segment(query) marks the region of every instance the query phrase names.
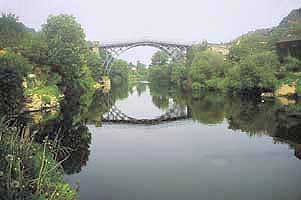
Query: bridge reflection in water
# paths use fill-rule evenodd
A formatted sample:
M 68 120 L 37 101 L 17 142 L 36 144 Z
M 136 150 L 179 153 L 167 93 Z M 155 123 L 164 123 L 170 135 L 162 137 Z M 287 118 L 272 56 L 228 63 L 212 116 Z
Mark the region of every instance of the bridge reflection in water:
M 169 110 L 162 115 L 152 119 L 139 119 L 131 117 L 124 113 L 118 108 L 115 105 L 110 108 L 109 112 L 108 112 L 103 115 L 102 122 L 113 123 L 135 124 L 152 125 L 160 124 L 161 123 L 175 121 L 187 119 L 191 118 L 191 113 L 189 107 L 185 106 L 181 106 L 174 104 L 169 108 Z

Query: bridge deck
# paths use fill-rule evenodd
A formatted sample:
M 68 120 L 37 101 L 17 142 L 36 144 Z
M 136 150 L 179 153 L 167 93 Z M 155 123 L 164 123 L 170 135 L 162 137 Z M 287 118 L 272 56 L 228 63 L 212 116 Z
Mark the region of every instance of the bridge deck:
M 183 47 L 191 47 L 192 45 L 191 43 L 187 43 L 173 42 L 162 41 L 150 40 L 141 40 L 139 41 L 127 41 L 117 42 L 105 43 L 101 43 L 98 45 L 102 48 L 113 48 L 124 47 L 128 46 L 139 45 L 143 46 L 145 45 L 147 46 L 151 44 L 158 44 L 166 46 Z

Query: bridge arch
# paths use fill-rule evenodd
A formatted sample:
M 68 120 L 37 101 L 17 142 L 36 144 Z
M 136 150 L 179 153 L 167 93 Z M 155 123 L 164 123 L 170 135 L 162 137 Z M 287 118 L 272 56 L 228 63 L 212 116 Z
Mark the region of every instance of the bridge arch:
M 168 111 L 161 115 L 157 117 L 150 119 L 139 119 L 131 117 L 124 113 L 118 108 L 114 105 L 111 107 L 109 111 L 102 116 L 102 122 L 108 123 L 112 123 L 123 124 L 121 123 L 130 124 L 135 124 L 150 125 L 154 125 L 166 122 L 169 122 L 183 120 L 191 118 L 191 115 L 188 107 L 182 107 L 174 104 Z
M 169 106 L 168 110 L 167 110 L 162 114 L 153 118 L 138 118 L 132 117 L 125 113 L 119 108 L 118 108 L 112 100 L 112 97 L 110 93 L 108 93 L 103 100 L 103 102 L 107 109 L 106 112 L 103 113 L 101 117 L 101 122 L 105 123 L 116 124 L 130 124 L 151 125 L 157 125 L 157 124 L 169 122 L 183 120 L 192 118 L 191 117 L 191 109 L 186 105 L 179 105 L 174 102 Z
M 174 59 L 178 59 L 186 56 L 188 49 L 192 46 L 188 44 L 172 43 L 159 41 L 145 40 L 141 40 L 143 41 L 125 42 L 106 44 L 101 44 L 99 48 L 105 53 L 105 58 L 104 65 L 106 73 L 110 73 L 111 66 L 114 60 L 115 59 L 125 52 L 136 47 L 145 46 L 153 47 L 163 51 L 167 53 L 168 55 Z

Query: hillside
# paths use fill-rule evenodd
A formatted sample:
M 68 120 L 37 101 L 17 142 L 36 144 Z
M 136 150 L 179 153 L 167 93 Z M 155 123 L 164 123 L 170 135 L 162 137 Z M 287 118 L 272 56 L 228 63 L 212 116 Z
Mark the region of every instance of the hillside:
M 293 24 L 301 24 L 301 8 L 293 10 L 292 10 L 288 16 L 284 18 L 282 18 L 284 19 L 280 22 L 279 27 L 286 27 Z

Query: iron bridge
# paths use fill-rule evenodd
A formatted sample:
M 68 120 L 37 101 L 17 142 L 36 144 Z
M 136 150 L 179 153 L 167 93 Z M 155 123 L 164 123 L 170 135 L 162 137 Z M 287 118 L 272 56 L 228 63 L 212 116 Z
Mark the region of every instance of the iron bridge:
M 171 58 L 175 60 L 178 59 L 185 58 L 188 51 L 191 48 L 192 44 L 184 43 L 180 43 L 168 42 L 152 40 L 142 40 L 140 41 L 134 41 L 120 42 L 101 44 L 100 43 L 99 48 L 103 53 L 104 51 L 105 57 L 104 66 L 106 73 L 110 73 L 112 62 L 113 64 L 114 59 L 118 58 L 121 54 L 133 48 L 141 46 L 148 46 L 157 48 L 167 53 Z
M 160 123 L 167 122 L 182 120 L 191 118 L 190 113 L 188 107 L 179 106 L 175 104 L 173 104 L 169 109 L 169 110 L 162 115 L 152 119 L 139 119 L 131 117 L 124 113 L 118 108 L 115 105 L 111 107 L 110 111 L 104 114 L 102 118 L 102 122 L 113 123 L 121 124 L 119 123 L 128 124 L 136 124 L 151 125 L 155 125 Z

